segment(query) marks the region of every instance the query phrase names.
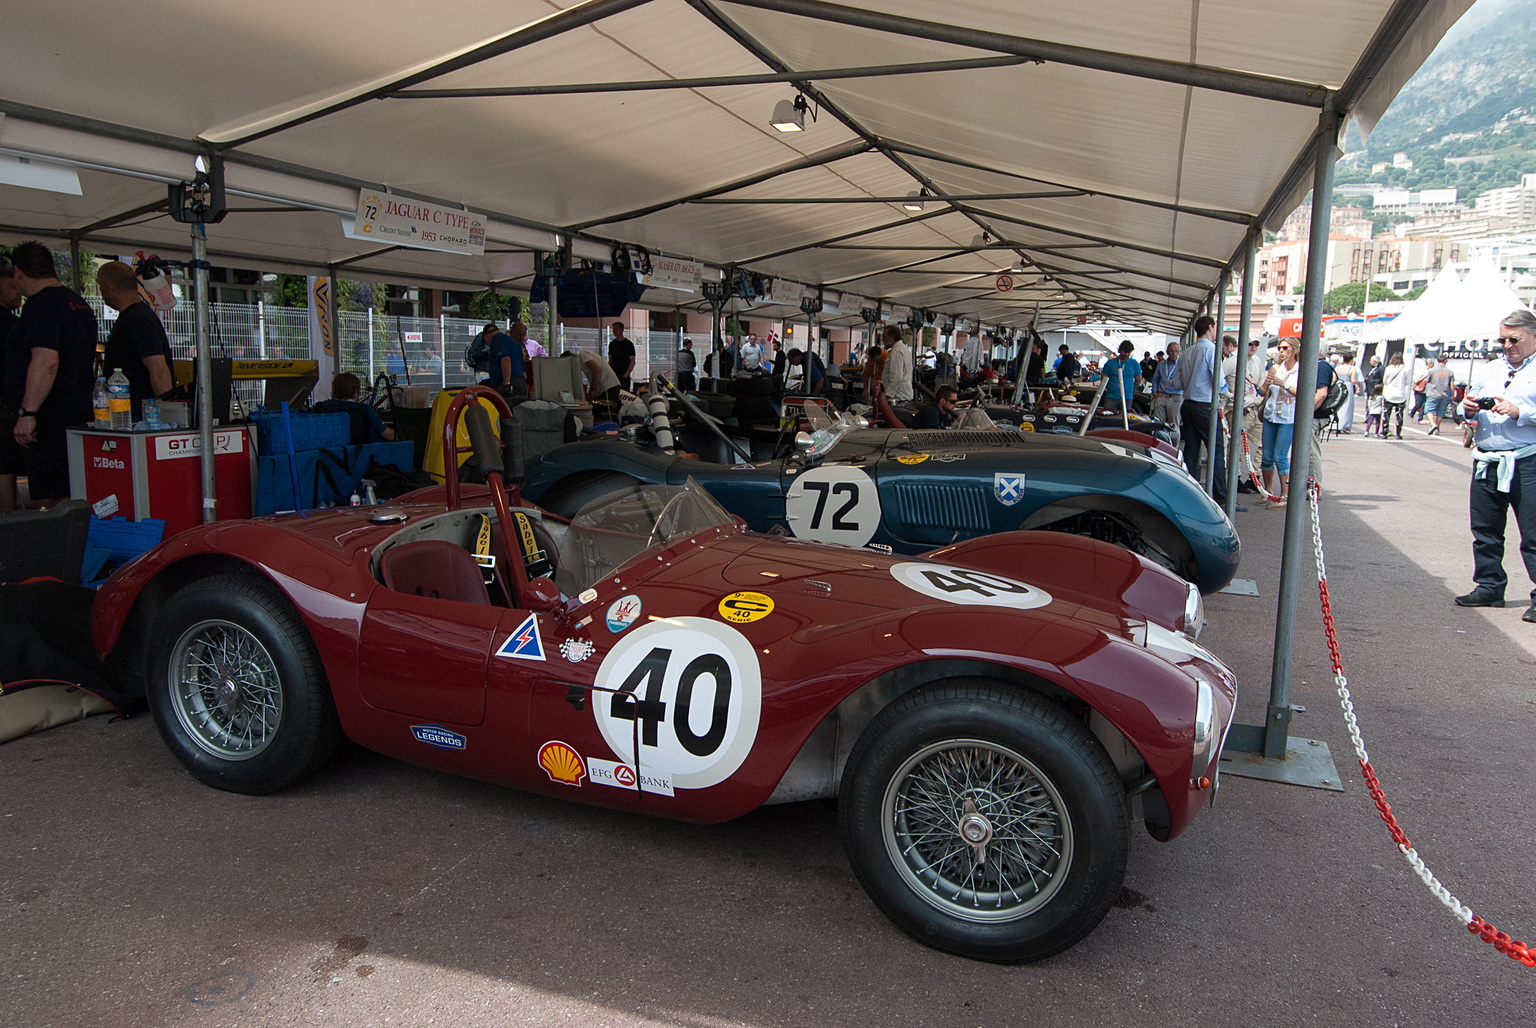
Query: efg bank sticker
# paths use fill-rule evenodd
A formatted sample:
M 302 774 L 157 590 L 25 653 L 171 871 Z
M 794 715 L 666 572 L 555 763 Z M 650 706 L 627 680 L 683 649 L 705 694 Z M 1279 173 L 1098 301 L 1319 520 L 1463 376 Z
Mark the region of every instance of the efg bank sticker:
M 703 789 L 724 782 L 742 766 L 756 741 L 762 708 L 762 679 L 756 651 L 739 630 L 728 624 L 700 617 L 678 617 L 648 623 L 623 636 L 604 658 L 595 677 L 591 706 L 597 727 L 619 762 L 656 781 L 677 789 Z M 588 765 L 595 784 L 602 784 Z
M 973 569 L 925 562 L 902 562 L 891 566 L 891 574 L 899 583 L 923 595 L 954 604 L 1000 606 L 1023 610 L 1041 607 L 1051 603 L 1051 596 L 1038 588 L 1001 576 Z

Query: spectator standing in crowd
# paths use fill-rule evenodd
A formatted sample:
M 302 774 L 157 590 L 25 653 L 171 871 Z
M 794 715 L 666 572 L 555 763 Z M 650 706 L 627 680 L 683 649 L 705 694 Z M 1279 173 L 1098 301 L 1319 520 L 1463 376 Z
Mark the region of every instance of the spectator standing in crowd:
M 1262 466 L 1262 412 L 1266 397 L 1263 385 L 1267 362 L 1261 341 L 1251 339 L 1248 344 L 1248 354 L 1245 373 L 1245 386 L 1243 408 L 1243 426 L 1251 465 L 1255 468 Z M 1252 486 L 1244 479 L 1243 491 L 1252 491 Z
M 1439 435 L 1442 419 L 1449 409 L 1451 391 L 1454 384 L 1454 379 L 1443 355 L 1439 355 L 1426 377 L 1426 410 L 1432 425 L 1427 435 Z
M 1366 408 L 1367 414 L 1364 426 L 1364 433 L 1367 437 L 1383 434 L 1382 427 L 1382 417 L 1385 407 L 1382 395 L 1382 385 L 1367 386 L 1369 393 L 1366 402 Z
M 97 328 L 96 316 L 83 298 L 59 282 L 51 251 L 33 240 L 14 246 L 11 257 L 15 282 L 27 302 L 7 344 L 26 350 L 25 373 L 12 436 L 24 449 L 30 497 L 34 506 L 50 507 L 68 497 L 70 492 L 65 427 L 91 422 Z
M 126 263 L 112 261 L 101 266 L 97 273 L 98 290 L 104 302 L 118 312 L 105 346 L 105 369 L 120 368 L 129 381 L 132 422 L 137 423 L 142 417 L 143 400 L 161 398 L 173 389 L 172 352 L 166 332 L 159 316 L 139 291 L 137 277 Z
M 1101 372 L 1107 380 L 1101 406 L 1108 413 L 1118 413 L 1123 410 L 1129 411 L 1139 377 L 1140 365 L 1132 359 L 1134 345 L 1127 339 L 1120 344 L 1117 356 L 1105 362 Z
M 1222 375 L 1226 385 L 1226 389 L 1229 396 L 1234 395 L 1237 389 L 1237 379 L 1238 363 L 1237 354 L 1238 344 L 1236 338 L 1225 334 L 1222 338 Z
M 1364 374 L 1364 382 L 1365 390 L 1369 394 L 1372 388 L 1383 386 L 1384 380 L 1385 368 L 1379 356 L 1373 354 L 1369 360 L 1369 365 Z
M 1356 363 L 1355 354 L 1345 354 L 1335 369 L 1337 376 L 1346 383 L 1349 391 L 1342 406 L 1337 413 L 1339 431 L 1344 434 L 1351 434 L 1355 416 L 1356 396 L 1362 392 L 1363 384 Z
M 1420 423 L 1424 420 L 1427 397 L 1427 385 L 1428 371 L 1432 364 L 1427 362 L 1425 369 L 1413 383 L 1413 405 L 1409 412 L 1409 416 Z
M 921 405 L 910 425 L 913 429 L 947 429 L 953 423 L 957 406 L 957 393 L 955 387 L 948 385 L 938 386 L 935 396 L 935 403 Z
M 679 389 L 686 391 L 697 390 L 697 362 L 691 338 L 685 337 L 676 359 L 675 364 L 676 383 Z
M 913 361 L 911 347 L 903 340 L 899 326 L 885 325 L 883 332 L 883 340 L 887 353 L 882 379 L 888 400 L 893 403 L 906 402 L 913 400 Z
M 526 358 L 522 343 L 526 336 L 526 327 L 520 322 L 514 322 L 511 328 L 511 335 L 501 332 L 494 323 L 487 324 L 483 330 L 489 346 L 489 369 L 486 384 L 512 397 L 526 397 L 528 393 L 526 379 Z
M 1047 345 L 1043 339 L 1036 335 L 1032 335 L 1033 341 L 1030 345 L 1030 350 L 1025 367 L 1025 381 L 1027 386 L 1037 388 L 1043 385 L 1044 379 L 1044 372 L 1047 356 Z
M 1310 475 L 1320 486 L 1322 474 L 1321 443 L 1326 424 L 1325 420 L 1317 416 L 1326 399 L 1337 374 L 1332 364 L 1327 360 L 1320 357 L 1318 361 L 1317 378 L 1313 404 L 1314 418 L 1309 442 L 1310 464 L 1309 471 Z
M 313 410 L 322 413 L 350 413 L 353 409 L 365 409 L 368 428 L 368 443 L 395 441 L 395 431 L 386 426 L 375 408 L 360 401 L 361 383 L 356 374 L 342 373 L 334 376 L 331 387 L 331 398 L 315 404 Z
M 1158 357 L 1154 358 L 1150 350 L 1144 351 L 1144 355 L 1140 363 L 1141 373 L 1141 377 L 1146 381 L 1151 383 L 1162 354 L 1160 350 Z
M 17 477 L 25 474 L 25 452 L 14 437 L 16 414 L 26 376 L 26 354 L 19 346 L 13 347 L 10 341 L 19 318 L 14 312 L 21 307 L 22 297 L 8 261 L 0 257 L 0 512 L 10 512 L 18 509 Z
M 625 337 L 624 323 L 615 321 L 610 325 L 612 336 L 608 348 L 608 362 L 619 382 L 622 390 L 631 390 L 631 377 L 636 361 L 636 352 L 634 344 Z
M 1503 565 L 1507 516 L 1513 510 L 1521 539 L 1520 550 L 1527 576 L 1536 584 L 1536 360 L 1536 315 L 1520 309 L 1503 320 L 1498 334 L 1504 357 L 1503 365 L 1485 369 L 1480 389 L 1469 388 L 1463 403 L 1463 415 L 1474 420 L 1475 443 L 1469 506 L 1472 533 L 1475 589 L 1455 598 L 1456 605 L 1502 607 L 1508 579 Z M 1523 622 L 1536 623 L 1536 589 L 1532 589 L 1530 605 L 1522 617 Z
M 1287 506 L 1297 390 L 1299 386 L 1298 339 L 1286 338 L 1277 343 L 1277 360 L 1266 372 L 1260 383 L 1260 391 L 1265 398 L 1263 405 L 1263 444 L 1262 471 L 1266 492 L 1279 497 L 1277 501 L 1268 501 L 1272 509 L 1281 509 Z M 1279 492 L 1275 489 L 1277 477 Z
M 763 363 L 763 354 L 761 345 L 757 341 L 756 333 L 750 333 L 740 347 L 738 360 L 739 370 L 754 374 L 761 371 Z
M 1070 388 L 1077 375 L 1077 361 L 1066 344 L 1060 344 L 1058 356 L 1053 365 L 1053 370 L 1059 387 Z
M 1381 438 L 1391 438 L 1391 421 L 1396 416 L 1396 427 L 1395 438 L 1401 441 L 1405 409 L 1409 396 L 1409 376 L 1402 352 L 1392 353 L 1383 378 L 1383 392 L 1384 410 L 1381 426 Z
M 1180 351 L 1179 343 L 1175 342 L 1169 345 L 1167 360 L 1155 363 L 1153 374 L 1149 384 L 1152 393 L 1151 416 L 1172 427 L 1174 438 L 1171 443 L 1177 450 L 1181 444 L 1181 432 L 1180 413 L 1183 397 L 1182 388 L 1178 380 L 1177 363 Z
M 1220 400 L 1213 394 L 1213 379 L 1217 372 L 1216 331 L 1214 319 L 1202 315 L 1194 324 L 1196 339 L 1190 347 L 1181 353 L 1175 366 L 1178 384 L 1184 394 L 1180 410 L 1180 425 L 1185 464 L 1190 474 L 1198 480 L 1202 446 L 1206 449 L 1213 471 L 1211 496 L 1219 504 L 1226 504 L 1225 447 L 1221 446 L 1219 431 L 1215 440 L 1210 437 L 1211 404 Z M 1225 381 L 1220 383 L 1220 392 L 1225 392 Z
M 873 390 L 874 384 L 883 381 L 885 352 L 877 340 L 868 346 L 862 372 L 863 394 L 866 403 L 873 403 Z
M 527 338 L 524 342 L 525 355 L 530 360 L 536 357 L 545 357 L 549 355 L 547 351 L 537 339 Z

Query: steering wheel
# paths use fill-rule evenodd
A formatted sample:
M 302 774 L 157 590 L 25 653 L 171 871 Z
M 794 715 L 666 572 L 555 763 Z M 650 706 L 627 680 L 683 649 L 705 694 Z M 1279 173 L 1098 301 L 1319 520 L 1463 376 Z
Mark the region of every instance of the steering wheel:
M 655 518 L 652 529 L 647 539 L 645 548 L 662 543 L 664 540 L 662 536 L 662 522 L 673 509 L 689 498 L 689 493 L 681 492 L 668 500 Z

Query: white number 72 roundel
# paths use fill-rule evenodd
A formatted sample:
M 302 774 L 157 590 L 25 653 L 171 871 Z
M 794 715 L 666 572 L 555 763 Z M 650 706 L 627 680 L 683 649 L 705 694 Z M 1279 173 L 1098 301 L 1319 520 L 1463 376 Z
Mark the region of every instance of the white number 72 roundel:
M 742 764 L 755 741 L 761 715 L 762 695 L 761 673 L 755 650 L 742 634 L 730 625 L 704 618 L 680 617 L 651 622 L 623 636 L 604 659 L 596 677 L 592 700 L 593 714 L 602 736 L 622 762 L 638 765 L 642 774 L 666 775 L 676 789 L 703 789 L 727 780 Z
M 955 604 L 1001 606 L 1016 609 L 1030 609 L 1046 606 L 1053 598 L 1043 590 L 1009 578 L 969 568 L 922 562 L 902 562 L 891 566 L 891 575 L 903 585 L 926 596 Z

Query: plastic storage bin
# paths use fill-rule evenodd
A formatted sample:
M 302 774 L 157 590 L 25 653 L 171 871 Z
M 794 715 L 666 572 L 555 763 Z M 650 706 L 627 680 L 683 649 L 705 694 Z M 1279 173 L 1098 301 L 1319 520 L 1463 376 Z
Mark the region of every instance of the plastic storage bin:
M 351 420 L 346 413 L 327 414 L 321 413 L 290 413 L 294 450 L 298 451 L 349 446 L 351 434 Z M 288 449 L 288 431 L 281 412 L 255 411 L 251 419 L 256 428 L 258 453 L 266 457 L 286 453 Z

